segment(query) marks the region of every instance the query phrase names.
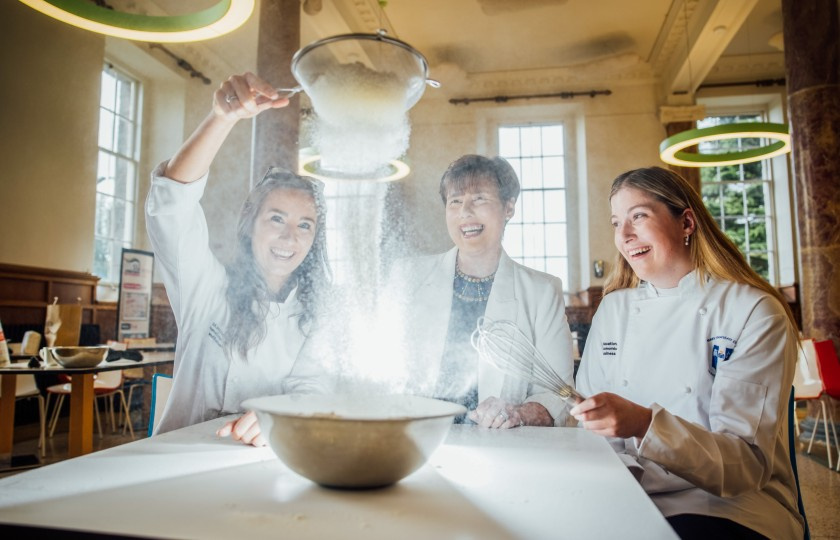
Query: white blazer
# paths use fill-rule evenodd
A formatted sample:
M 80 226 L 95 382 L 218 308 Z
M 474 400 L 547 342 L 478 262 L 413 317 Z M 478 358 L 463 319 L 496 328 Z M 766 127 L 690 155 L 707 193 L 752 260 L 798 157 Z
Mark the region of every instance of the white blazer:
M 410 386 L 413 391 L 432 395 L 439 374 L 451 312 L 457 248 L 453 248 L 446 253 L 396 261 L 391 271 L 388 290 L 400 293 L 403 325 L 406 331 L 405 341 L 409 355 L 409 365 L 423 367 L 411 371 L 414 376 Z M 529 337 L 551 366 L 567 383 L 573 384 L 572 340 L 566 316 L 561 279 L 529 268 L 512 261 L 503 251 L 486 307 L 485 316 L 494 320 L 511 320 Z M 479 361 L 478 388 L 480 402 L 494 395 L 515 404 L 532 401 L 542 404 L 554 418 L 556 425 L 565 425 L 568 411 L 563 400 L 552 393 L 511 376 L 506 376 L 493 367 Z

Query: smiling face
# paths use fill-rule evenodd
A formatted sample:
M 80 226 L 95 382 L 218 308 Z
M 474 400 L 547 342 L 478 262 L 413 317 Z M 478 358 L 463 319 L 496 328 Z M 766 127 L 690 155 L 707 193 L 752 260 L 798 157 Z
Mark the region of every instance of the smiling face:
M 251 244 L 253 255 L 257 265 L 270 290 L 274 293 L 279 291 L 309 253 L 315 239 L 317 218 L 315 202 L 310 193 L 297 189 L 275 189 L 266 196 L 255 219 Z
M 448 232 L 459 251 L 460 257 L 485 258 L 497 261 L 501 251 L 501 243 L 506 221 L 512 217 L 514 212 L 514 200 L 502 201 L 496 183 L 491 180 L 482 179 L 460 189 L 449 189 L 446 198 L 446 219 Z
M 689 247 L 685 245 L 685 237 L 694 231 L 695 224 L 694 215 L 690 209 L 686 209 L 678 216 L 674 216 L 666 205 L 639 189 L 630 186 L 619 189 L 610 200 L 612 213 L 611 222 L 614 228 L 614 237 L 615 245 L 639 278 L 648 282 L 659 288 L 675 288 L 680 280 L 694 268 Z

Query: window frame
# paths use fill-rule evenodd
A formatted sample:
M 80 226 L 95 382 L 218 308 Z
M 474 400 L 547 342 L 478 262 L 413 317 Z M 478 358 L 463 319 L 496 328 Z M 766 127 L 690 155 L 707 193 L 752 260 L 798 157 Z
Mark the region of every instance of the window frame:
M 516 205 L 516 212 L 506 227 L 503 244 L 509 243 L 512 227 L 522 226 L 521 234 L 517 235 L 519 242 L 521 255 L 506 249 L 512 259 L 526 266 L 561 277 L 564 283 L 568 283 L 571 261 L 569 246 L 569 222 L 568 183 L 566 177 L 566 166 L 567 154 L 565 140 L 567 135 L 565 125 L 561 122 L 502 122 L 497 125 L 496 130 L 498 155 L 507 160 L 517 172 L 520 183 L 520 192 Z M 559 186 L 546 186 L 545 160 L 558 158 L 562 159 L 562 181 Z M 501 151 L 502 130 L 518 129 L 519 148 L 516 155 L 503 155 Z M 565 206 L 562 211 L 562 220 L 548 221 L 546 201 L 549 193 L 560 193 Z M 560 153 L 546 153 L 543 128 L 559 127 L 562 132 Z M 549 226 L 559 225 L 565 235 L 565 254 L 557 255 L 550 249 Z M 536 154 L 527 154 L 523 147 L 523 130 L 540 129 L 540 152 Z M 526 186 L 523 180 L 526 161 L 537 162 L 541 170 L 541 187 Z M 527 231 L 534 227 L 542 229 L 542 252 L 538 255 L 529 252 L 526 240 L 530 236 Z M 525 212 L 525 204 L 526 196 L 540 194 L 542 219 L 535 219 Z M 561 266 L 565 264 L 565 272 L 549 272 L 551 259 L 559 259 Z M 543 264 L 534 264 L 539 260 Z
M 741 186 L 744 199 L 750 186 L 763 186 L 764 198 L 764 214 L 757 217 L 763 221 L 766 227 L 765 238 L 766 249 L 761 252 L 750 248 L 749 233 L 752 215 L 748 213 L 747 202 L 743 202 L 742 209 L 744 213 L 730 216 L 734 219 L 745 219 L 745 250 L 741 251 L 750 266 L 752 257 L 759 253 L 765 254 L 768 266 L 766 280 L 772 285 L 778 287 L 780 283 L 780 267 L 779 224 L 776 200 L 779 194 L 774 159 L 766 159 L 758 161 L 762 170 L 760 179 L 744 179 L 744 164 L 739 164 L 739 179 L 720 179 L 721 167 L 701 167 L 700 177 L 701 197 L 705 200 L 704 190 L 708 186 L 713 185 L 718 187 L 718 200 L 723 213 L 711 214 L 726 235 L 726 224 L 727 216 L 723 208 L 724 195 L 722 190 L 727 186 Z M 758 117 L 754 121 L 765 122 L 770 121 L 768 107 L 760 104 L 723 107 L 708 110 L 705 119 L 728 117 Z M 716 169 L 714 182 L 703 181 L 703 170 Z M 697 127 L 701 127 L 701 120 Z
M 119 81 L 128 81 L 131 85 L 132 91 L 129 117 L 123 116 L 116 108 L 116 102 L 107 106 L 102 101 L 104 96 L 100 94 L 97 125 L 97 170 L 95 190 L 94 253 L 93 272 L 101 278 L 100 285 L 114 285 L 119 282 L 120 257 L 121 249 L 117 251 L 116 247 L 134 248 L 137 240 L 138 199 L 141 162 L 143 84 L 140 78 L 132 74 L 130 70 L 106 57 L 101 72 L 101 78 L 108 72 Z M 130 183 L 130 191 L 121 196 L 100 191 L 100 175 L 103 154 L 111 159 L 129 162 L 133 173 Z M 111 209 L 111 229 L 106 237 L 98 232 L 101 211 L 99 197 L 108 197 L 123 204 L 123 237 L 119 240 L 113 226 L 119 221 L 114 219 L 116 204 Z M 113 248 L 112 257 L 107 275 L 100 275 L 97 266 L 98 245 L 103 239 Z M 129 124 L 130 147 L 126 152 L 122 152 L 117 148 L 119 133 L 118 123 L 121 119 Z M 112 124 L 110 128 L 111 137 L 109 143 L 110 147 L 102 146 L 101 131 L 104 110 L 113 116 Z M 100 92 L 103 85 L 100 81 Z
M 587 213 L 585 206 L 581 209 L 582 186 L 580 186 L 579 137 L 582 132 L 583 111 L 579 104 L 530 104 L 520 106 L 486 109 L 478 112 L 477 117 L 478 134 L 477 153 L 494 156 L 499 154 L 498 130 L 500 126 L 511 125 L 533 125 L 562 124 L 564 131 L 564 169 L 566 196 L 566 226 L 568 270 L 568 280 L 563 279 L 563 287 L 565 295 L 572 295 L 589 285 L 583 281 L 588 278 L 588 229 L 582 221 Z

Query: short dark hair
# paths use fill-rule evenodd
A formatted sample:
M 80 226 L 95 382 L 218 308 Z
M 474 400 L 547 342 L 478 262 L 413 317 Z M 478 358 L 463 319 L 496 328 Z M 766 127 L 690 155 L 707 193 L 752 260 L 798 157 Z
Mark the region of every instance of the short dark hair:
M 479 155 L 469 154 L 457 159 L 451 164 L 441 178 L 439 190 L 443 203 L 446 204 L 447 193 L 451 188 L 463 190 L 475 185 L 481 181 L 489 180 L 497 185 L 500 198 L 503 202 L 510 200 L 516 201 L 520 191 L 520 185 L 519 180 L 514 170 L 508 161 L 500 157 L 491 158 Z

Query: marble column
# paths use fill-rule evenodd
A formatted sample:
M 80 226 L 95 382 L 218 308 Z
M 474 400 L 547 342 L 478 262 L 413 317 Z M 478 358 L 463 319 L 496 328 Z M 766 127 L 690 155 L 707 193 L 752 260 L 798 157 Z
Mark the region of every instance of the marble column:
M 278 87 L 293 87 L 298 85 L 291 72 L 291 61 L 294 54 L 300 47 L 301 0 L 261 0 L 259 16 L 259 31 L 257 57 L 257 74 Z M 298 165 L 298 144 L 300 112 L 300 96 L 295 96 L 286 108 L 269 111 L 255 118 L 254 123 L 252 169 L 252 182 L 258 182 L 270 166 L 281 166 L 296 173 Z
M 792 140 L 801 263 L 800 277 L 801 281 L 802 331 L 807 336 L 818 340 L 831 339 L 837 351 L 840 347 L 840 153 L 840 55 L 840 25 L 837 0 L 814 0 L 807 2 L 782 0 L 786 72 L 789 118 Z M 809 403 L 809 417 L 802 427 L 811 428 L 817 408 Z M 840 408 L 837 401 L 832 401 L 835 421 L 840 417 Z

